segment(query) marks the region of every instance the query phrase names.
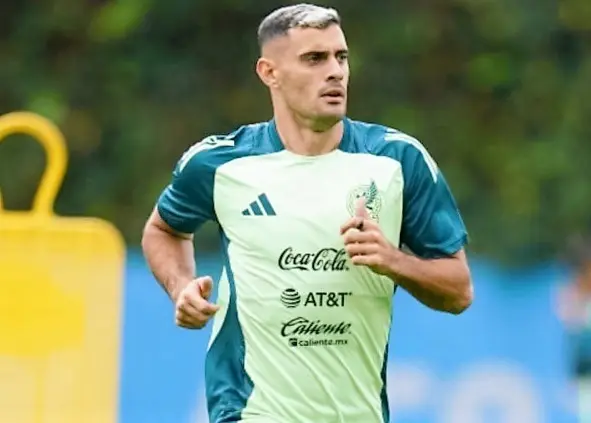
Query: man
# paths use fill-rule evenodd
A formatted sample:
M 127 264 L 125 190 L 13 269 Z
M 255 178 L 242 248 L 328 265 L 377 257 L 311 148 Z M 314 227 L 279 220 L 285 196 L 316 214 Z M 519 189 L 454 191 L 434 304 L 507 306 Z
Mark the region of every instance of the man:
M 349 73 L 347 45 L 336 10 L 303 4 L 277 9 L 263 20 L 258 32 L 261 54 L 256 67 L 257 74 L 270 91 L 274 115 L 272 121 L 244 126 L 225 136 L 210 136 L 193 146 L 182 156 L 145 229 L 142 245 L 151 270 L 175 303 L 177 326 L 200 329 L 215 315 L 205 366 L 206 392 L 211 422 L 293 423 L 332 422 L 376 423 L 389 421 L 385 372 L 393 293 L 398 285 L 431 308 L 456 314 L 465 310 L 472 302 L 472 285 L 464 250 L 466 230 L 445 180 L 425 148 L 414 138 L 383 126 L 353 121 L 345 116 Z M 191 236 L 207 220 L 215 221 L 220 228 L 225 264 L 219 284 L 217 303 L 209 301 L 213 280 L 204 274 L 196 279 Z M 400 251 L 401 244 L 410 248 L 413 256 Z

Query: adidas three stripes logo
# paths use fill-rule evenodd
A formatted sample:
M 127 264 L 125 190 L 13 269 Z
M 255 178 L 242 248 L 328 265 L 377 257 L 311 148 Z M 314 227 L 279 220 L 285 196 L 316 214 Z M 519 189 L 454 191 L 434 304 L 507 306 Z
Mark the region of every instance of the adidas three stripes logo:
M 256 200 L 251 203 L 247 208 L 242 211 L 242 215 L 249 216 L 275 216 L 276 214 L 267 196 L 263 193 L 264 194 L 259 195 Z

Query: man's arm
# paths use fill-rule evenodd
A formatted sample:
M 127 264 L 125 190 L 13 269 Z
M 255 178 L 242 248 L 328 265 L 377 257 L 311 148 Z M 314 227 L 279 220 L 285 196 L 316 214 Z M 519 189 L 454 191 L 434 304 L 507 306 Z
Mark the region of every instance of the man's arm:
M 422 303 L 434 309 L 457 314 L 467 309 L 473 301 L 473 287 L 464 247 L 467 241 L 467 231 L 450 188 L 435 161 L 420 142 L 413 138 L 401 134 L 393 136 L 393 146 L 402 147 L 402 167 L 405 183 L 403 194 L 403 217 L 401 235 L 401 243 L 409 248 L 414 255 L 407 254 L 395 248 L 389 264 L 387 274 L 401 286 Z
M 190 329 L 199 329 L 205 326 L 210 318 L 218 311 L 219 306 L 209 302 L 209 298 L 212 293 L 213 282 L 210 276 L 196 277 L 196 270 L 193 243 L 193 235 L 202 224 L 215 218 L 213 199 L 214 167 L 211 162 L 211 157 L 207 152 L 219 145 L 206 140 L 190 148 L 177 163 L 170 183 L 161 194 L 153 211 L 144 228 L 142 239 L 142 249 L 148 265 L 158 282 L 173 300 L 175 307 L 175 321 L 178 326 Z
M 473 298 L 473 288 L 469 269 L 465 253 L 462 247 L 458 252 L 440 258 L 426 259 L 407 254 L 391 244 L 384 235 L 379 225 L 368 216 L 364 201 L 360 201 L 357 210 L 356 215 L 341 227 L 341 233 L 344 237 L 345 248 L 351 259 L 353 264 L 366 266 L 376 273 L 387 276 L 404 289 L 423 304 L 435 310 L 456 314 L 460 314 L 471 305 Z
M 183 234 L 172 229 L 161 217 L 156 208 L 155 208 L 145 225 L 141 243 L 144 255 L 148 265 L 156 279 L 172 300 L 176 302 L 179 294 L 195 277 L 195 266 L 193 240 L 192 234 Z
M 192 281 L 196 279 L 196 269 L 193 244 L 193 235 L 202 224 L 215 218 L 213 208 L 213 168 L 210 162 L 213 145 L 206 140 L 196 143 L 187 150 L 176 164 L 171 181 L 161 194 L 144 228 L 142 239 L 142 248 L 147 263 L 158 282 L 165 290 L 173 301 L 177 302 L 179 293 Z
M 433 309 L 455 314 L 459 314 L 466 310 L 471 304 L 473 299 L 473 287 L 470 272 L 465 253 L 463 249 L 450 257 L 435 259 L 423 259 L 405 253 L 392 246 L 392 256 L 387 265 L 387 275 L 394 281 L 423 304 Z

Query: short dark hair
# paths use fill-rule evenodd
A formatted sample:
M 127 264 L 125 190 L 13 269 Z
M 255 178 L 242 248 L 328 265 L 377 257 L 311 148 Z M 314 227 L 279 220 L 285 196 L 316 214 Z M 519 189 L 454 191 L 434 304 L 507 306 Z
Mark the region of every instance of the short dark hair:
M 264 18 L 260 24 L 258 30 L 258 42 L 260 49 L 268 41 L 277 37 L 286 35 L 290 28 L 311 28 L 324 29 L 334 24 L 341 25 L 341 19 L 338 13 L 335 9 L 322 7 L 316 5 L 301 3 L 276 9 Z

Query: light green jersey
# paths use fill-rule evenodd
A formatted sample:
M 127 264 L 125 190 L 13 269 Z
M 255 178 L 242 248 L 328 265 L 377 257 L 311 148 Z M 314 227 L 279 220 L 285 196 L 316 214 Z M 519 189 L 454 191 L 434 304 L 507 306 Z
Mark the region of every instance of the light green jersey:
M 219 224 L 225 264 L 218 288 L 219 311 L 215 317 L 205 365 L 208 407 L 211 422 L 288 423 L 384 423 L 389 422 L 385 375 L 395 282 L 350 263 L 338 228 L 354 214 L 356 201 L 364 196 L 368 212 L 394 246 L 405 245 L 422 257 L 446 256 L 459 250 L 466 242 L 466 231 L 450 190 L 432 158 L 417 140 L 392 129 L 344 119 L 344 135 L 338 149 L 318 157 L 300 156 L 283 149 L 273 121 L 245 126 L 227 136 L 212 136 L 192 146 L 179 161 L 172 181 L 159 200 L 158 209 L 163 219 L 175 230 L 193 234 L 204 221 L 213 220 Z

